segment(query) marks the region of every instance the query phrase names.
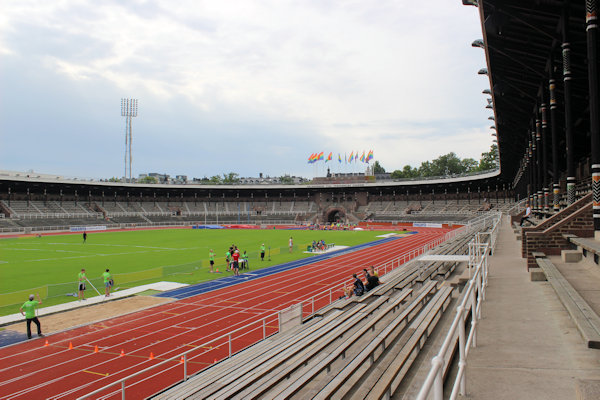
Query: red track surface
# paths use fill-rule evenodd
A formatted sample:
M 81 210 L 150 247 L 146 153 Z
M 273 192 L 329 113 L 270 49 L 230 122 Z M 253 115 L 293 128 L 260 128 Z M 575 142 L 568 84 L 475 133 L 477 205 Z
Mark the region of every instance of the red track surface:
M 276 315 L 269 319 L 263 328 L 262 319 L 292 305 L 311 298 L 344 281 L 349 282 L 350 275 L 368 265 L 381 265 L 444 235 L 449 229 L 418 228 L 420 233 L 362 250 L 273 275 L 105 321 L 48 336 L 49 346 L 44 346 L 43 338 L 0 349 L 0 399 L 73 399 L 195 347 L 199 350 L 188 358 L 188 375 L 205 368 L 213 362 L 229 356 L 229 345 L 227 339 L 222 339 L 207 346 L 202 345 L 238 328 L 254 324 L 236 333 L 232 341 L 232 351 L 236 352 L 261 339 L 265 328 L 267 336 L 278 330 Z M 184 364 L 174 361 L 167 368 L 158 368 L 127 383 L 127 399 L 141 399 L 155 393 L 182 379 Z M 329 303 L 328 295 L 315 300 L 315 310 Z M 121 398 L 117 386 L 107 393 L 106 397 Z M 334 299 L 341 295 L 339 289 L 334 295 Z M 155 360 L 147 359 L 152 351 Z M 73 349 L 68 349 L 69 343 L 73 344 Z M 100 351 L 93 352 L 96 345 Z

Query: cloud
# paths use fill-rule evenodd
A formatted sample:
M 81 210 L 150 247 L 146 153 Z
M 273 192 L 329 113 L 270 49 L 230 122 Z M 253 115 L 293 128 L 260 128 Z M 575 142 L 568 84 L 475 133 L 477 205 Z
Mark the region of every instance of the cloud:
M 59 92 L 38 94 L 39 101 L 51 101 L 56 93 L 66 109 L 82 101 L 107 101 L 98 106 L 110 137 L 120 137 L 119 116 L 108 102 L 118 105 L 120 96 L 140 98 L 140 114 L 134 125 L 141 136 L 139 148 L 134 148 L 138 173 L 154 169 L 201 176 L 232 170 L 248 176 L 243 170 L 253 168 L 276 175 L 283 173 L 310 174 L 305 158 L 318 149 L 336 152 L 373 148 L 383 164 L 393 169 L 408 160 L 413 164 L 438 156 L 437 151 L 454 151 L 475 158 L 489 147 L 484 99 L 480 92 L 488 83 L 475 73 L 485 62 L 482 51 L 470 48 L 470 41 L 481 36 L 477 12 L 456 2 L 437 0 L 426 4 L 404 1 L 303 1 L 281 0 L 229 1 L 148 1 L 118 2 L 23 0 L 6 4 L 0 19 L 0 53 L 10 60 L 17 83 L 9 86 L 16 92 L 32 90 L 24 77 L 29 65 L 36 65 L 39 82 L 64 81 L 63 89 L 49 83 L 40 85 Z M 63 134 L 75 143 L 78 134 L 64 117 L 45 115 L 56 120 Z M 94 167 L 85 173 L 105 177 L 109 171 Z M 9 113 L 0 127 L 19 126 Z M 80 115 L 83 124 L 97 123 L 93 116 Z M 34 138 L 40 132 L 32 128 L 23 134 Z M 161 158 L 154 149 L 168 149 Z M 121 154 L 120 146 L 115 145 L 111 152 Z M 232 149 L 225 154 L 215 149 Z

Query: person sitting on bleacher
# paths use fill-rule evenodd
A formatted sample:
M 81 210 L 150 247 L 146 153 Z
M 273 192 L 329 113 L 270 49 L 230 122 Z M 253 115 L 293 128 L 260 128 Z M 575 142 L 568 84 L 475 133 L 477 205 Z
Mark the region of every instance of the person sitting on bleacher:
M 355 279 L 352 286 L 348 286 L 345 290 L 345 296 L 346 298 L 350 298 L 353 294 L 356 296 L 361 296 L 364 294 L 365 290 L 364 284 L 360 278 L 358 278 L 357 274 L 352 274 L 353 278 Z
M 370 272 L 365 269 L 363 270 L 365 273 L 367 283 L 365 288 L 367 292 L 373 289 L 378 286 L 382 283 L 379 279 L 378 274 L 375 270 L 373 266 L 370 266 Z
M 522 217 L 520 222 L 520 226 L 523 226 L 523 223 L 526 221 L 535 226 L 535 225 L 529 218 L 531 215 L 532 210 L 529 204 L 526 205 L 526 210 L 524 216 Z

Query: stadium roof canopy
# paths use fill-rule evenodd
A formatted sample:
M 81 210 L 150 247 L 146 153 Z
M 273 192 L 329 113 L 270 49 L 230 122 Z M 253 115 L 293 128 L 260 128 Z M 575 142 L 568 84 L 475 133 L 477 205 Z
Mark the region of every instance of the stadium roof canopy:
M 519 187 L 527 186 L 522 172 L 532 137 L 536 131 L 536 122 L 540 120 L 540 128 L 547 150 L 547 173 L 552 171 L 551 135 L 553 124 L 556 129 L 558 173 L 562 176 L 566 171 L 567 148 L 565 134 L 566 108 L 570 109 L 573 137 L 572 155 L 574 163 L 581 165 L 590 157 L 590 119 L 586 29 L 586 1 L 534 0 L 463 0 L 463 4 L 479 6 L 484 40 L 475 40 L 472 46 L 485 48 L 487 63 L 487 73 L 489 77 L 501 164 L 501 178 Z M 565 96 L 565 78 L 562 53 L 565 48 L 570 50 L 570 108 Z M 555 105 L 552 116 L 550 108 L 550 82 L 553 78 L 556 82 Z M 546 106 L 546 120 L 542 121 L 542 106 Z M 543 141 L 537 143 L 538 155 L 540 145 Z

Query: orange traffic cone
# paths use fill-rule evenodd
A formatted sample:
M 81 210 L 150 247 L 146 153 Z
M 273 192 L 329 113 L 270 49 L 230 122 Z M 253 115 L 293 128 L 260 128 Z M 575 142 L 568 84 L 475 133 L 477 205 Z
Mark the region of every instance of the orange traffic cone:
M 219 273 L 219 269 L 217 267 L 216 269 L 216 273 Z
M 49 346 L 49 344 L 48 340 L 45 340 L 44 346 Z
M 69 342 L 68 350 L 69 348 L 69 350 L 73 349 L 73 347 L 72 342 Z
M 149 358 L 149 360 L 154 360 L 154 356 L 152 352 L 151 351 Z
M 184 357 L 185 356 L 181 356 L 180 361 L 178 362 L 183 363 L 185 362 Z
M 94 353 L 98 353 L 99 351 L 97 344 L 94 349 Z
M 120 354 L 119 357 L 121 357 L 125 356 L 125 354 L 124 349 L 122 349 Z

